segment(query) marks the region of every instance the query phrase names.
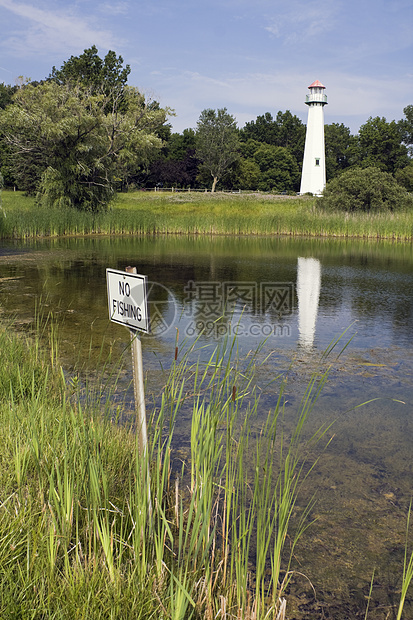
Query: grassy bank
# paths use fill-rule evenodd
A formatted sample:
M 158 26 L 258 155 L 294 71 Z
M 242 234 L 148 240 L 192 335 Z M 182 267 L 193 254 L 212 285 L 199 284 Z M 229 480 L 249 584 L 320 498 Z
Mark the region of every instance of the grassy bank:
M 141 192 L 132 192 L 119 195 L 116 202 L 108 212 L 96 216 L 71 210 L 55 211 L 35 207 L 34 200 L 19 193 L 3 191 L 0 218 L 0 238 L 23 238 L 68 235 L 111 234 L 170 234 L 261 235 L 327 236 L 388 239 L 405 241 L 413 239 L 413 213 L 406 212 L 370 215 L 360 214 L 327 213 L 317 209 L 317 199 L 309 197 L 289 197 L 252 194 L 224 194 Z
M 312 379 L 290 434 L 284 436 L 279 427 L 282 404 L 281 394 L 259 436 L 251 434 L 251 425 L 259 403 L 252 386 L 256 359 L 238 360 L 233 343 L 228 342 L 204 364 L 189 361 L 196 351 L 180 351 L 166 380 L 159 406 L 150 412 L 149 445 L 146 456 L 140 455 L 133 423 L 120 426 L 109 409 L 103 411 L 89 399 L 87 409 L 77 395 L 75 381 L 66 382 L 56 360 L 55 341 L 52 356 L 43 354 L 37 338 L 29 340 L 4 326 L 0 328 L 0 348 L 2 352 L 0 407 L 0 614 L 2 618 L 122 619 L 126 618 L 199 619 L 225 618 L 252 619 L 284 617 L 286 602 L 283 594 L 291 576 L 289 568 L 294 548 L 308 522 L 308 512 L 296 503 L 299 488 L 311 467 L 302 460 L 302 429 L 326 377 Z M 177 417 L 185 407 L 192 415 L 190 460 L 175 467 L 171 446 Z

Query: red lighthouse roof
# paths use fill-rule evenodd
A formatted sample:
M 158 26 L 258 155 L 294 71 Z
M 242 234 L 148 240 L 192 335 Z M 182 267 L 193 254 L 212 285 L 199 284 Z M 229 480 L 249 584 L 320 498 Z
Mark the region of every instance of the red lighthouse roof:
M 315 80 L 308 88 L 310 88 L 308 89 L 316 87 L 325 89 L 326 88 L 319 80 Z

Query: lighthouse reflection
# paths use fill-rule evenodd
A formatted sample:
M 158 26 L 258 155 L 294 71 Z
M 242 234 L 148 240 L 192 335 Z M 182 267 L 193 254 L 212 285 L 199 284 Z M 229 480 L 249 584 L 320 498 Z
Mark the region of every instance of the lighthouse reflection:
M 308 258 L 298 257 L 297 280 L 298 312 L 299 345 L 309 351 L 313 346 L 318 309 L 321 284 L 321 264 L 319 260 L 312 258 Z

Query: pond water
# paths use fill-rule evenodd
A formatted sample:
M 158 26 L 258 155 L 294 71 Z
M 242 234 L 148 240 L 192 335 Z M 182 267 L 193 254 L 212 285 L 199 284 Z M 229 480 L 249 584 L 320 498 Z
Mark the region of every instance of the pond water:
M 401 582 L 407 513 L 412 493 L 413 397 L 413 250 L 410 244 L 280 238 L 187 238 L 170 236 L 149 238 L 75 238 L 23 243 L 3 242 L 0 246 L 0 316 L 14 316 L 18 324 L 32 323 L 36 307 L 55 316 L 59 326 L 62 358 L 69 371 L 78 360 L 86 361 L 86 369 L 92 374 L 110 351 L 121 352 L 130 340 L 126 329 L 108 321 L 105 269 L 136 266 L 138 273 L 148 275 L 153 335 L 142 337 L 148 399 L 159 391 L 162 371 L 172 364 L 178 328 L 180 343 L 198 338 L 205 357 L 223 337 L 236 335 L 241 355 L 260 346 L 261 369 L 256 381 L 267 386 L 260 400 L 263 418 L 274 404 L 279 384 L 268 382 L 279 373 L 288 374 L 286 411 L 296 409 L 313 370 L 330 343 L 345 333 L 329 357 L 331 365 L 329 380 L 312 414 L 309 432 L 324 423 L 333 424 L 330 436 L 334 436 L 311 474 L 300 501 L 307 502 L 315 492 L 316 503 L 310 517 L 316 519 L 296 549 L 294 567 L 309 578 L 297 578 L 291 590 L 289 618 L 363 618 L 373 570 L 374 579 L 369 618 L 392 618 Z M 189 415 L 180 426 L 181 451 L 186 452 Z M 126 368 L 122 380 L 126 390 L 131 370 Z M 413 618 L 410 602 L 405 608 L 405 618 Z

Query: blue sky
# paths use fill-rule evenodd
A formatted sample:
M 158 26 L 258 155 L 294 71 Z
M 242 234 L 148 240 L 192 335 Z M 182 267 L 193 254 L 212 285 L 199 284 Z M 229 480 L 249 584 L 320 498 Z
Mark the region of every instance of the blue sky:
M 102 58 L 111 48 L 131 65 L 130 84 L 139 87 L 149 96 L 174 109 L 176 116 L 170 119 L 175 132 L 195 126 L 202 109 L 225 107 L 235 116 L 240 127 L 267 111 L 275 116 L 278 111 L 289 110 L 306 122 L 307 109 L 304 103 L 308 85 L 318 78 L 325 86 L 329 104 L 325 109 L 325 121 L 343 123 L 355 133 L 370 116 L 384 116 L 389 121 L 403 118 L 403 108 L 413 102 L 413 0 L 228 0 L 35 0 L 0 0 L 0 83 L 13 84 L 20 75 L 36 80 L 47 77 L 53 65 L 59 67 L 72 55 L 78 55 L 95 43 Z

